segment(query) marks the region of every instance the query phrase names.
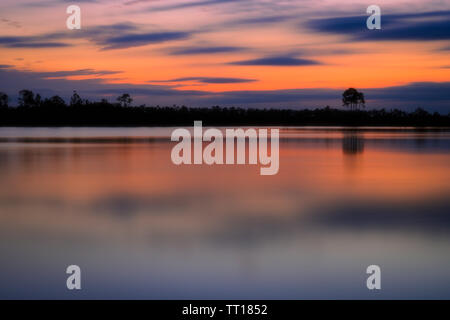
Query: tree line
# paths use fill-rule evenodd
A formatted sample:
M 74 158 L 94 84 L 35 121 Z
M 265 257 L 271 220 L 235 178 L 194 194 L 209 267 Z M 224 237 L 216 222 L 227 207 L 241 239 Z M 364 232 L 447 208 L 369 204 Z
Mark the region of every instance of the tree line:
M 48 98 L 42 98 L 40 94 L 35 94 L 30 90 L 20 90 L 17 106 L 9 106 L 9 99 L 7 95 L 0 92 L 0 126 L 191 126 L 195 120 L 202 120 L 205 125 L 217 126 L 238 125 L 256 125 L 290 126 L 311 125 L 363 126 L 450 126 L 450 114 L 444 115 L 437 113 L 431 113 L 421 108 L 412 112 L 408 112 L 396 109 L 388 110 L 361 110 L 365 105 L 364 95 L 352 87 L 344 92 L 342 100 L 344 106 L 351 110 L 344 110 L 328 107 L 322 108 L 298 110 L 288 109 L 261 109 L 212 106 L 208 108 L 191 108 L 184 106 L 131 106 L 133 100 L 130 94 L 125 93 L 121 95 L 112 103 L 105 99 L 96 102 L 81 98 L 75 90 L 68 105 L 59 95 Z
M 24 90 L 19 91 L 18 102 L 18 107 L 66 107 L 66 102 L 62 98 L 57 95 L 51 97 L 43 99 L 39 93 L 35 95 L 31 90 L 24 89 Z M 91 104 L 89 100 L 83 100 L 77 92 L 78 91 L 74 91 L 71 97 L 69 106 L 73 107 Z M 116 100 L 119 105 L 125 107 L 129 106 L 133 101 L 130 95 L 126 93 L 119 96 Z M 9 107 L 9 97 L 6 93 L 0 92 L 0 107 L 6 108 Z M 100 102 L 104 104 L 110 104 L 106 99 L 102 99 Z

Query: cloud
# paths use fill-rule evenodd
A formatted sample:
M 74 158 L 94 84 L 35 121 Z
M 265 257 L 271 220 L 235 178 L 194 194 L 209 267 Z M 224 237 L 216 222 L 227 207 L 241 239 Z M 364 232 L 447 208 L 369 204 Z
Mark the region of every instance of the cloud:
M 148 3 L 160 1 L 161 0 L 131 0 L 124 3 L 125 6 L 129 6 L 142 3 Z
M 411 101 L 411 102 L 415 101 L 419 104 L 424 104 L 436 102 L 441 102 L 447 105 L 448 111 L 450 111 L 450 82 L 417 82 L 404 85 L 381 88 L 376 88 L 366 89 L 369 99 L 381 101 L 398 101 L 402 102 Z
M 313 88 L 303 89 L 228 91 L 220 92 L 193 90 L 183 90 L 174 88 L 169 84 L 155 84 L 141 85 L 110 83 L 101 78 L 76 80 L 50 76 L 66 76 L 91 73 L 109 73 L 115 71 L 93 71 L 89 69 L 85 69 L 70 71 L 62 71 L 54 73 L 17 70 L 8 65 L 0 65 L 0 82 L 2 86 L 1 91 L 8 93 L 13 99 L 17 97 L 17 92 L 22 89 L 30 89 L 44 96 L 51 96 L 57 94 L 68 99 L 75 89 L 85 98 L 92 100 L 99 100 L 104 97 L 112 98 L 125 92 L 130 93 L 138 104 L 143 103 L 150 105 L 170 105 L 174 104 L 205 107 L 216 105 L 227 106 L 277 108 L 286 107 L 295 109 L 309 107 L 322 107 L 327 105 L 339 107 L 343 89 L 333 89 Z M 358 88 L 365 94 L 368 108 L 398 108 L 411 111 L 418 107 L 422 107 L 430 111 L 437 111 L 447 115 L 450 111 L 450 82 L 421 82 L 382 88 Z M 173 80 L 184 81 L 190 79 L 204 83 L 222 83 L 219 81 L 243 81 L 239 78 L 186 77 Z
M 255 15 L 251 17 L 246 16 L 245 18 L 238 18 L 226 21 L 227 22 L 220 22 L 213 26 L 210 26 L 210 28 L 219 28 L 220 30 L 233 28 L 254 27 L 252 26 L 263 27 L 266 25 L 271 25 L 279 23 L 282 23 L 293 20 L 298 19 L 298 16 L 290 14 L 288 15 L 267 15 L 261 12 L 260 15 Z
M 31 48 L 35 49 L 42 48 L 61 48 L 70 46 L 70 44 L 55 42 L 41 42 L 31 43 L 22 42 L 18 43 L 6 45 L 6 47 L 11 48 Z
M 439 51 L 450 51 L 450 46 L 446 46 L 448 47 L 444 47 L 437 50 Z
M 210 54 L 231 53 L 243 51 L 248 50 L 242 47 L 226 46 L 192 46 L 190 47 L 179 47 L 170 49 L 170 55 L 193 55 Z
M 288 56 L 276 56 L 272 57 L 267 57 L 255 59 L 232 62 L 231 61 L 230 65 L 253 66 L 298 66 L 317 65 L 321 63 L 313 60 L 307 59 L 296 58 Z
M 40 37 L 36 37 L 22 36 L 24 37 L 16 36 L 5 36 L 0 38 L 0 46 L 8 48 L 32 48 L 36 49 L 41 48 L 53 48 L 66 47 L 71 45 L 62 42 L 58 42 L 40 41 L 41 39 Z
M 46 79 L 57 78 L 62 78 L 74 76 L 99 76 L 117 74 L 122 72 L 120 71 L 99 70 L 89 69 L 80 69 L 76 70 L 65 71 L 45 72 L 41 72 L 40 75 L 41 76 Z
M 120 84 L 108 83 L 106 79 L 98 78 L 93 78 L 77 80 L 64 78 L 67 76 L 93 74 L 110 74 L 115 71 L 98 71 L 90 69 L 83 69 L 71 71 L 43 72 L 35 72 L 27 70 L 18 70 L 9 65 L 0 66 L 0 83 L 2 83 L 1 91 L 8 93 L 13 100 L 17 100 L 17 92 L 22 89 L 29 89 L 35 92 L 39 92 L 43 96 L 59 95 L 66 99 L 71 96 L 73 90 L 77 90 L 83 97 L 92 100 L 98 100 L 104 97 L 114 97 L 125 92 L 132 94 L 137 102 L 157 104 L 189 103 L 194 98 L 208 95 L 209 92 L 186 90 L 174 90 L 171 86 L 163 85 L 146 85 Z
M 17 28 L 22 28 L 22 24 L 21 26 L 20 22 L 4 18 L 0 18 L 0 22 L 5 24 L 9 26 L 11 26 Z
M 91 3 L 99 3 L 99 1 L 97 0 L 79 0 L 75 1 L 71 0 L 42 0 L 40 1 L 30 1 L 26 3 L 27 8 L 28 7 L 53 7 L 61 4 L 61 2 L 69 4 L 73 4 L 74 2 Z
M 201 1 L 192 1 L 184 2 L 173 4 L 162 6 L 152 7 L 148 10 L 153 12 L 158 11 L 167 11 L 183 9 L 189 8 L 200 7 L 204 7 L 214 5 L 228 4 L 236 2 L 243 1 L 244 0 L 203 0 Z
M 115 37 L 106 38 L 100 42 L 103 44 L 103 50 L 119 49 L 139 46 L 143 46 L 149 44 L 159 43 L 176 40 L 180 40 L 188 38 L 191 35 L 187 32 L 153 32 L 155 33 L 133 34 L 126 34 Z
M 335 100 L 333 101 L 339 100 L 341 92 L 337 90 L 327 89 L 287 89 L 283 90 L 262 90 L 240 91 L 231 91 L 216 93 L 215 97 L 210 100 L 213 105 L 214 98 L 221 103 L 228 105 L 234 105 L 241 106 L 246 105 L 263 104 L 267 107 L 274 105 L 280 106 L 281 105 L 289 105 L 292 103 L 297 103 L 297 105 L 303 105 L 311 103 L 309 106 L 314 106 L 314 101 Z M 318 101 L 316 104 L 320 104 Z
M 185 39 L 191 36 L 191 32 L 179 31 L 147 31 L 146 26 L 125 22 L 110 25 L 94 26 L 96 27 L 85 28 L 75 33 L 71 33 L 57 34 L 52 36 L 60 37 L 64 36 L 70 38 L 71 36 L 77 38 L 86 39 L 94 43 L 103 50 L 122 49 L 166 42 Z
M 4 69 L 8 71 L 13 72 L 24 74 L 35 75 L 43 79 L 57 79 L 76 76 L 101 76 L 122 73 L 122 71 L 102 70 L 97 70 L 88 68 L 86 69 L 69 70 L 63 71 L 36 72 L 29 70 L 19 70 L 15 69 L 13 65 L 0 65 L 0 69 Z
M 277 15 L 275 16 L 267 16 L 255 17 L 247 18 L 230 22 L 230 24 L 245 25 L 268 24 L 284 22 L 293 19 L 293 15 Z
M 381 14 L 381 30 L 368 30 L 366 26 L 367 16 L 356 16 L 338 17 L 315 19 L 309 20 L 306 24 L 307 27 L 318 32 L 337 34 L 347 36 L 354 40 L 394 41 L 393 40 L 415 41 L 450 40 L 450 11 L 440 11 L 438 12 L 429 12 L 410 14 Z
M 94 43 L 103 50 L 121 49 L 178 40 L 182 40 L 191 36 L 191 32 L 167 31 L 146 31 L 144 26 L 124 22 L 110 25 L 104 25 L 84 28 L 80 30 L 51 33 L 41 35 L 29 36 L 8 36 L 0 37 L 0 46 L 10 48 L 54 48 L 70 46 L 69 41 L 84 39 Z
M 220 84 L 241 83 L 246 83 L 258 81 L 254 79 L 238 78 L 216 77 L 185 77 L 183 78 L 178 78 L 170 80 L 160 81 L 149 81 L 150 83 L 161 82 L 186 82 L 195 81 L 200 83 L 211 84 Z

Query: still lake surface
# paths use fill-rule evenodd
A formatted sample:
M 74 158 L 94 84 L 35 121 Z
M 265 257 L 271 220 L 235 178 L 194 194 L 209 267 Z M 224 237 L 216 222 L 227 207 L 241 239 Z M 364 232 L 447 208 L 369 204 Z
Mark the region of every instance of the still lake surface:
M 450 298 L 450 129 L 421 130 L 412 128 L 370 128 L 290 127 L 280 129 L 280 170 L 276 176 L 261 176 L 256 165 L 212 166 L 176 166 L 172 164 L 170 134 L 174 128 L 0 128 L 0 298 L 56 298 L 233 299 L 376 298 Z M 82 290 L 75 292 L 66 290 L 66 267 L 72 264 L 79 265 L 82 271 Z M 369 291 L 366 286 L 366 267 L 373 264 L 380 265 L 382 274 L 381 291 Z

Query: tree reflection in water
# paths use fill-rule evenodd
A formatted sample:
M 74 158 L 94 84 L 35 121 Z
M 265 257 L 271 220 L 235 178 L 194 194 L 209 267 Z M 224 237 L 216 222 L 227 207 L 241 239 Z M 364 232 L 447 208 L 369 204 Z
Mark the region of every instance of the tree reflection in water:
M 349 155 L 355 155 L 360 154 L 364 152 L 364 136 L 359 132 L 355 130 L 351 130 L 353 131 L 345 132 L 342 141 L 342 149 L 344 154 Z

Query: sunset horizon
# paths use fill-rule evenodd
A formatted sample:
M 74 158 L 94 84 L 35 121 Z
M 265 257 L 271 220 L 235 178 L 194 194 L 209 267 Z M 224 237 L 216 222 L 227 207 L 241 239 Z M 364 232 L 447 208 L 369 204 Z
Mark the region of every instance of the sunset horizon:
M 352 86 L 365 93 L 367 108 L 395 108 L 412 111 L 420 107 L 432 112 L 450 113 L 450 68 L 448 59 L 450 48 L 450 6 L 437 1 L 423 3 L 419 1 L 378 2 L 382 9 L 381 30 L 367 30 L 367 4 L 362 1 L 324 1 L 319 4 L 314 1 L 225 1 L 219 0 L 197 1 L 87 1 L 74 2 L 50 0 L 37 4 L 30 1 L 7 1 L 0 3 L 0 69 L 1 91 L 8 93 L 12 105 L 16 103 L 20 89 L 28 89 L 47 97 L 58 95 L 67 101 L 75 89 L 82 97 L 98 101 L 104 98 L 113 101 L 122 93 L 131 93 L 136 104 L 159 105 L 185 105 L 191 107 L 206 107 L 217 105 L 225 107 L 292 108 L 341 107 L 341 93 Z M 81 10 L 81 30 L 68 30 L 66 7 L 77 4 Z

